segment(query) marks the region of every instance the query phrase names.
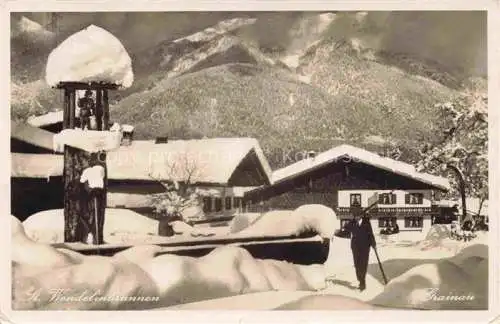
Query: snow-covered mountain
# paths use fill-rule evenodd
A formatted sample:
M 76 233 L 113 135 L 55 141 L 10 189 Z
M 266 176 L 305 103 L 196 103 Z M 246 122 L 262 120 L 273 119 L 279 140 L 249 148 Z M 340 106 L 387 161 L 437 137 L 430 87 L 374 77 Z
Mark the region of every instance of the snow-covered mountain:
M 41 83 L 47 56 L 54 47 L 66 37 L 92 23 L 105 28 L 120 39 L 132 58 L 135 82 L 129 89 L 114 93 L 112 98 L 112 116 L 116 121 L 136 124 L 137 138 L 149 138 L 162 135 L 174 137 L 229 136 L 250 136 L 257 137 L 275 165 L 280 165 L 280 150 L 325 150 L 340 141 L 380 147 L 396 140 L 412 145 L 435 140 L 440 128 L 435 104 L 451 100 L 474 80 L 474 86 L 485 90 L 486 21 L 482 12 L 330 12 L 326 13 L 276 12 L 224 13 L 115 13 L 60 14 L 58 28 L 49 32 L 47 25 L 51 14 L 34 14 L 13 18 L 13 24 L 30 26 L 20 30 L 39 30 L 30 34 L 43 36 L 32 38 L 21 37 L 19 32 L 12 33 L 12 80 L 16 87 L 12 94 L 12 117 L 20 120 L 61 106 L 60 98 Z M 53 42 L 42 42 L 47 46 L 35 46 L 37 39 L 45 39 L 55 33 Z M 36 28 L 27 20 L 39 22 Z M 459 19 L 463 22 L 459 26 L 453 23 Z

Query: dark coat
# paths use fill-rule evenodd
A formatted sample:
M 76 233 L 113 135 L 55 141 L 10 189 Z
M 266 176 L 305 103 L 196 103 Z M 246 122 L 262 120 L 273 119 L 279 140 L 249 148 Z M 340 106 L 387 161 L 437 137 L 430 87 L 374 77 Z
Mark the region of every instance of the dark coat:
M 350 232 L 351 236 L 351 249 L 368 249 L 373 246 L 376 247 L 376 244 L 371 224 L 369 218 L 363 216 L 362 221 L 360 226 L 357 221 L 353 219 L 346 225 L 345 229 Z

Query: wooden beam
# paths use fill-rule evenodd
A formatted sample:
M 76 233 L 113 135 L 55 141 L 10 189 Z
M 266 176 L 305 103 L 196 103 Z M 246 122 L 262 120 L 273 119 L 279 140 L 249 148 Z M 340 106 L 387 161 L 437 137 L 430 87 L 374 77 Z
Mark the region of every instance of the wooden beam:
M 76 108 L 76 91 L 73 89 L 69 89 L 68 91 L 67 89 L 68 95 L 68 101 L 69 99 L 68 106 L 68 111 L 69 115 L 68 120 L 68 128 L 72 129 L 75 128 Z
M 97 89 L 96 92 L 95 114 L 95 117 L 97 126 L 97 130 L 102 131 L 103 129 L 103 98 L 102 94 L 103 90 L 101 89 Z
M 115 90 L 119 88 L 119 85 L 111 83 L 95 82 L 91 82 L 87 83 L 83 82 L 59 82 L 54 88 L 61 89 L 86 90 L 91 90 L 104 89 Z
M 281 260 L 293 263 L 305 265 L 316 264 L 323 264 L 326 260 L 328 256 L 330 247 L 330 240 L 326 238 L 322 238 L 317 235 L 262 237 L 246 237 L 236 234 L 232 234 L 225 238 L 215 237 L 208 237 L 179 239 L 175 237 L 164 238 L 154 244 L 160 247 L 158 254 L 169 254 L 199 257 L 206 255 L 216 248 L 229 244 L 246 249 L 254 258 L 263 259 L 270 259 Z M 103 255 L 110 256 L 133 246 L 129 244 L 105 244 L 98 247 L 88 246 L 76 243 L 57 243 L 52 245 L 54 248 L 61 248 L 70 249 L 86 255 Z
M 69 93 L 71 92 L 65 89 L 63 95 L 63 129 L 71 128 L 70 127 L 69 121 L 70 115 L 69 111 L 70 109 L 70 102 Z
M 109 120 L 109 104 L 108 89 L 103 89 L 103 95 L 102 99 L 103 103 L 102 110 L 103 108 L 103 130 L 108 130 L 110 129 Z

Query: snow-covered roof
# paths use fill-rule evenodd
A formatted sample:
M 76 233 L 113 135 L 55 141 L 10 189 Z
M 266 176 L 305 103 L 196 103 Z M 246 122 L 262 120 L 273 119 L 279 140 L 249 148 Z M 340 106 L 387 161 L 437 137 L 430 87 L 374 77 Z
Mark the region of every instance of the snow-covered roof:
M 480 198 L 466 197 L 466 206 L 467 212 L 473 214 L 477 214 L 479 210 L 480 202 Z M 451 208 L 455 206 L 461 211 L 462 206 L 462 202 L 461 198 L 456 200 L 439 200 L 434 203 L 439 207 Z M 488 200 L 485 200 L 482 205 L 480 215 L 483 216 L 488 215 Z
M 63 112 L 62 110 L 58 110 L 56 111 L 48 112 L 48 113 L 41 115 L 36 116 L 32 116 L 27 119 L 27 124 L 37 127 L 43 127 L 63 122 Z M 80 109 L 81 108 L 76 107 L 75 112 L 75 117 L 79 117 Z
M 238 167 L 250 154 L 254 154 L 257 164 L 254 168 L 260 167 L 264 172 L 263 177 L 266 182 L 270 182 L 271 174 L 271 169 L 256 139 L 250 138 L 213 138 L 209 139 L 189 140 L 173 140 L 166 143 L 155 144 L 154 141 L 133 141 L 130 146 L 122 146 L 118 150 L 108 153 L 107 158 L 109 172 L 108 178 L 137 179 L 150 179 L 149 174 L 157 179 L 166 179 L 182 181 L 191 173 L 191 181 L 196 182 L 226 184 Z
M 446 208 L 451 208 L 459 205 L 458 201 L 454 200 L 450 200 L 442 199 L 443 200 L 435 201 L 434 203 L 436 206 Z
M 133 141 L 130 146 L 122 146 L 116 150 L 107 153 L 108 178 L 118 180 L 169 180 L 184 181 L 190 173 L 192 183 L 230 184 L 232 176 L 239 170 L 239 166 L 247 162 L 252 163 L 252 170 L 240 170 L 242 177 L 247 172 L 260 172 L 259 184 L 251 184 L 251 179 L 241 180 L 253 186 L 269 183 L 271 176 L 271 169 L 256 139 L 250 138 L 213 138 L 211 139 L 189 140 L 173 140 L 166 143 L 157 144 L 153 141 Z M 28 177 L 43 178 L 49 176 L 61 176 L 63 169 L 63 156 L 47 154 L 12 154 L 12 177 Z M 253 173 L 248 177 L 254 177 Z
M 49 86 L 55 86 L 61 82 L 102 82 L 116 84 L 126 88 L 132 85 L 134 77 L 132 67 L 131 58 L 122 44 L 116 37 L 104 29 L 91 24 L 90 26 L 70 36 L 51 52 L 47 62 L 45 79 Z
M 288 166 L 274 171 L 272 175 L 272 183 L 275 184 L 306 173 L 330 163 L 343 160 L 363 163 L 398 174 L 429 185 L 445 190 L 449 190 L 450 186 L 449 181 L 445 178 L 419 172 L 418 173 L 413 165 L 381 156 L 375 153 L 349 145 L 344 144 L 319 154 L 314 157 L 301 160 Z
M 11 138 L 13 138 L 48 150 L 52 150 L 53 137 L 55 135 L 52 133 L 36 127 L 22 123 L 15 122 L 11 121 Z
M 58 176 L 62 176 L 63 171 L 64 159 L 63 155 L 47 154 L 39 154 L 17 153 L 11 153 L 11 178 L 46 178 Z

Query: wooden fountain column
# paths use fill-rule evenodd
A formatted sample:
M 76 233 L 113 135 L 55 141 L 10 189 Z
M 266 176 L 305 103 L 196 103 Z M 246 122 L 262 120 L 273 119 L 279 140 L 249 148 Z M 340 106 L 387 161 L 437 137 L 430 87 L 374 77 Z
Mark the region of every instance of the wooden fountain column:
M 106 202 L 107 184 L 107 175 L 106 156 L 105 152 L 92 153 L 76 148 L 65 145 L 64 150 L 64 165 L 63 174 L 64 196 L 64 242 L 86 242 L 90 232 L 93 238 L 93 244 L 102 244 Z M 76 91 L 89 89 L 96 92 L 95 112 L 96 122 L 99 131 L 109 131 L 109 115 L 108 90 L 117 88 L 115 84 L 63 82 L 57 87 L 64 90 L 63 129 L 74 129 L 76 124 Z M 100 165 L 105 169 L 104 185 L 103 189 L 91 193 L 86 189 L 85 184 L 80 183 L 80 177 L 84 169 L 96 165 Z M 85 130 L 81 134 L 84 136 Z
M 79 218 L 82 209 L 81 202 L 82 193 L 79 184 L 79 177 L 83 169 L 82 165 L 86 162 L 88 163 L 87 158 L 82 150 L 64 145 L 64 163 L 63 174 L 64 196 L 64 221 L 65 225 L 64 232 L 64 241 L 69 242 L 84 241 L 84 230 Z M 75 111 L 76 89 L 63 86 L 64 92 L 63 129 L 72 129 L 75 125 Z
M 105 211 L 107 203 L 107 175 L 108 173 L 106 161 L 106 152 L 99 152 L 97 158 L 97 164 L 101 165 L 104 169 L 104 185 L 102 190 L 95 197 L 91 202 L 92 210 L 97 210 L 97 225 L 98 233 L 93 235 L 97 238 L 98 244 L 103 244 L 103 233 L 105 217 Z M 109 122 L 103 116 L 109 116 L 108 89 L 104 87 L 96 89 L 96 111 L 95 116 L 96 118 L 97 130 L 102 131 L 109 131 Z

